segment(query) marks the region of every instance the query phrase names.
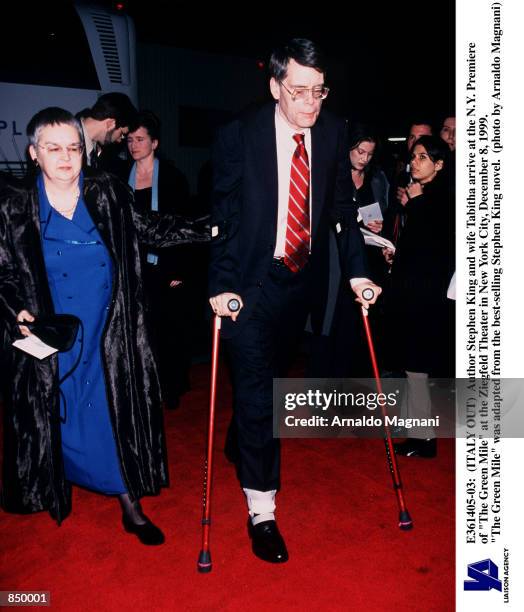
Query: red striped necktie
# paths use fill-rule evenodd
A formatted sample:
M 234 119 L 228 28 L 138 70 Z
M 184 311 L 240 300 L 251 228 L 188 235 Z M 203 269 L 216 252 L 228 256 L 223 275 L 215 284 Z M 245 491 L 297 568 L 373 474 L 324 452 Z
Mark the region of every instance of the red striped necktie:
M 310 242 L 309 190 L 310 180 L 310 173 L 308 157 L 305 146 L 303 134 L 294 134 L 293 139 L 298 143 L 292 158 L 291 168 L 286 237 L 284 263 L 293 272 L 298 272 L 306 265 L 309 256 Z

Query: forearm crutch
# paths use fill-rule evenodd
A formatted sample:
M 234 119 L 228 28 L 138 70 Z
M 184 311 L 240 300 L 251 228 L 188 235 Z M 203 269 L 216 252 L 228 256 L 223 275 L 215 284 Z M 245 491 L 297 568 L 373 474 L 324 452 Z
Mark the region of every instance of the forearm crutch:
M 386 421 L 387 412 L 385 405 L 381 402 L 381 409 L 383 418 L 385 435 L 384 439 L 388 464 L 393 483 L 393 487 L 395 491 L 399 508 L 399 528 L 402 530 L 410 530 L 413 526 L 413 522 L 405 504 L 401 479 L 390 431 Z M 370 356 L 378 393 L 382 395 L 382 386 L 375 353 L 368 316 L 368 310 L 362 305 L 361 310 Z M 374 293 L 371 288 L 367 288 L 362 292 L 362 297 L 367 300 L 373 299 Z
M 211 378 L 209 408 L 209 414 L 207 436 L 207 449 L 204 467 L 203 494 L 202 502 L 203 510 L 202 518 L 201 522 L 202 526 L 202 545 L 197 564 L 197 568 L 200 573 L 209 573 L 212 569 L 212 565 L 209 544 L 209 540 L 211 521 L 211 492 L 213 468 L 214 430 L 217 374 L 220 337 L 221 317 L 215 314 L 213 326 L 213 341 L 211 371 Z M 232 312 L 237 312 L 240 307 L 239 301 L 235 299 L 231 299 L 228 303 L 228 309 Z

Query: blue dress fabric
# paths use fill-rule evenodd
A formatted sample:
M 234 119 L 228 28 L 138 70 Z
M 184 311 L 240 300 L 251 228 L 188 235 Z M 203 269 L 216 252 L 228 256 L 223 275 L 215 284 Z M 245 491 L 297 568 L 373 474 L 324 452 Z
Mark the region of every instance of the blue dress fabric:
M 112 262 L 81 196 L 71 221 L 54 210 L 48 200 L 42 176 L 38 180 L 42 245 L 47 275 L 56 314 L 74 314 L 83 322 L 74 346 L 69 351 L 58 354 L 60 379 L 73 370 L 61 384 L 61 421 L 62 449 L 66 478 L 73 483 L 107 494 L 119 494 L 128 492 L 122 478 L 113 429 L 110 419 L 102 360 L 101 341 L 112 293 Z M 82 177 L 80 177 L 80 194 L 82 194 Z

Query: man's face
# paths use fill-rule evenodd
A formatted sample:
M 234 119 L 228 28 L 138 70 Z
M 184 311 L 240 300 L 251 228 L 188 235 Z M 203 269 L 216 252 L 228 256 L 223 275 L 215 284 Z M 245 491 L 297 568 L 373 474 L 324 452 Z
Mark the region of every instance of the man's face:
M 98 137 L 95 139 L 100 146 L 105 146 L 114 143 L 119 143 L 125 139 L 129 130 L 127 126 L 116 127 L 116 122 L 114 118 L 107 118 L 100 121 L 101 129 L 98 133 Z
M 119 143 L 125 139 L 128 133 L 128 126 L 123 126 L 125 127 L 120 127 L 111 129 L 107 131 L 105 139 L 103 144 Z
M 408 150 L 411 150 L 416 141 L 423 135 L 432 135 L 432 129 L 430 125 L 424 124 L 415 124 L 411 126 L 409 135 L 407 141 L 407 146 Z
M 322 106 L 322 99 L 313 97 L 312 89 L 321 88 L 324 84 L 324 75 L 313 68 L 300 65 L 292 59 L 288 63 L 286 76 L 281 83 L 272 78 L 270 84 L 270 88 L 274 99 L 278 101 L 280 110 L 285 120 L 293 129 L 298 130 L 312 127 L 316 122 Z M 309 90 L 298 97 L 292 94 L 305 89 Z

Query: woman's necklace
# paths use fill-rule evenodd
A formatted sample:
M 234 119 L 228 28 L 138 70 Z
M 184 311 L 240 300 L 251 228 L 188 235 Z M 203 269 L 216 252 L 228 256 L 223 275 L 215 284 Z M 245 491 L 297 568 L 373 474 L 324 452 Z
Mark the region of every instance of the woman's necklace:
M 359 173 L 356 169 L 352 169 L 352 174 L 353 182 L 356 188 L 359 189 L 361 188 L 364 182 L 364 179 L 363 172 Z
M 74 197 L 74 205 L 68 208 L 59 208 L 56 206 L 49 200 L 52 207 L 58 212 L 63 215 L 67 217 L 67 216 L 71 215 L 76 208 L 77 206 L 80 194 L 80 189 L 77 187 Z

